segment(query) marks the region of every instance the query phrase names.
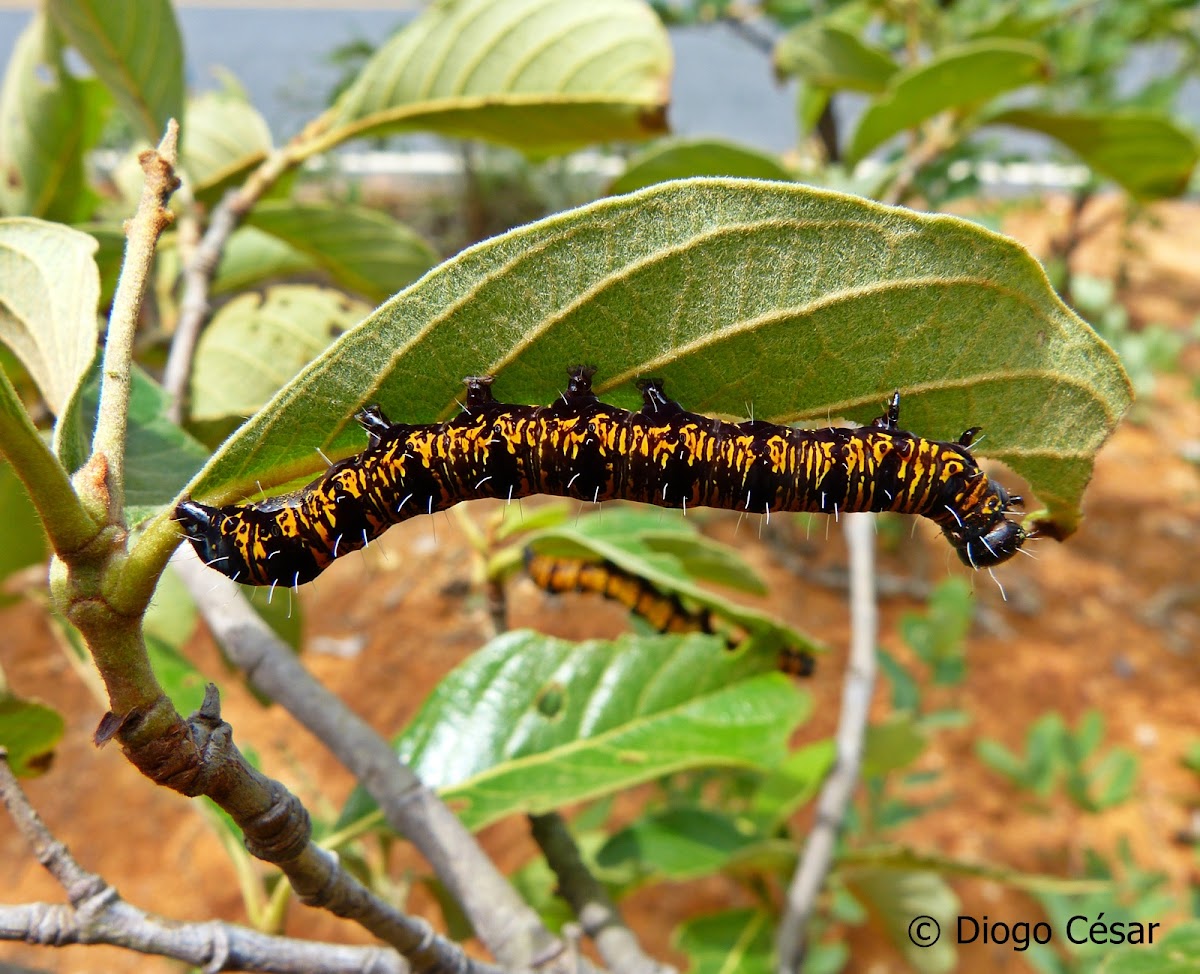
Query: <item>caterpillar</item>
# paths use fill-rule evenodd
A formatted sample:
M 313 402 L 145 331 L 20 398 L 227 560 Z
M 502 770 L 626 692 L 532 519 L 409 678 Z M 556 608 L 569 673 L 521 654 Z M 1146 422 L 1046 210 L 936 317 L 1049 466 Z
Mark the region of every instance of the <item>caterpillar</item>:
M 172 515 L 205 563 L 235 580 L 254 585 L 300 585 L 313 579 L 336 558 L 364 547 L 395 523 L 476 498 L 512 498 L 544 493 L 595 502 L 622 499 L 675 508 L 706 506 L 766 515 L 783 510 L 828 513 L 886 511 L 923 515 L 936 523 L 964 563 L 975 569 L 1001 564 L 1018 552 L 1029 535 L 1005 514 L 1022 501 L 984 473 L 968 450 L 980 429 L 972 427 L 954 443 L 929 440 L 899 429 L 899 392 L 891 396 L 886 413 L 865 427 L 804 430 L 755 420 L 735 424 L 688 412 L 665 395 L 661 380 L 639 382 L 643 404 L 635 413 L 600 401 L 592 390 L 593 366 L 572 366 L 566 391 L 549 406 L 512 405 L 493 399 L 493 376 L 467 377 L 464 410 L 449 421 L 422 425 L 393 423 L 374 405 L 355 415 L 370 441 L 366 451 L 332 465 L 323 475 L 298 492 L 240 506 L 213 507 L 191 500 L 181 501 Z
M 607 560 L 593 561 L 540 554 L 525 548 L 525 572 L 539 588 L 551 593 L 586 592 L 599 594 L 620 604 L 662 633 L 715 633 L 713 614 L 706 606 L 693 611 L 684 606 L 676 594 L 661 591 L 646 580 Z M 804 650 L 789 646 L 780 650 L 778 664 L 779 670 L 794 676 L 810 677 L 816 667 L 813 655 Z M 728 648 L 735 649 L 739 640 L 730 633 L 724 633 Z

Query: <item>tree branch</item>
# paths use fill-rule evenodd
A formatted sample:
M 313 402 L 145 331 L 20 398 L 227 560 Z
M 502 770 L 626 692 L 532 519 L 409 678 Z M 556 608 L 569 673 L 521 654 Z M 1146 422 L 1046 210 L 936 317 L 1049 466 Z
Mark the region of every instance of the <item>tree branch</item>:
M 131 381 L 132 354 L 139 313 L 153 263 L 158 237 L 173 220 L 166 204 L 179 183 L 174 170 L 177 152 L 178 124 L 172 119 L 158 148 L 142 152 L 138 158 L 146 177 L 141 198 L 134 218 L 128 223 L 126 251 L 112 306 L 105 345 L 100 400 L 91 457 L 76 481 L 82 497 L 104 500 L 110 523 L 124 523 L 124 469 L 126 433 Z
M 229 237 L 245 217 L 284 172 L 303 161 L 311 153 L 302 134 L 297 140 L 273 151 L 250 175 L 240 188 L 227 194 L 213 211 L 207 229 L 187 262 L 182 275 L 183 285 L 179 316 L 164 372 L 163 385 L 171 400 L 167 416 L 177 424 L 185 419 L 187 383 L 199 335 L 208 319 L 210 286 Z M 306 132 L 319 130 L 324 126 L 312 123 Z
M 675 974 L 675 968 L 660 963 L 645 953 L 633 933 L 625 924 L 607 892 L 589 871 L 562 816 L 554 812 L 546 814 L 529 816 L 532 834 L 558 879 L 558 893 L 566 899 L 585 932 L 594 942 L 605 963 L 614 970 L 630 974 Z
M 874 532 L 871 514 L 850 514 L 845 518 L 845 532 L 849 549 L 851 570 L 850 603 L 852 627 L 849 663 L 843 688 L 842 705 L 836 740 L 837 758 L 818 799 L 816 820 L 791 883 L 778 936 L 778 969 L 781 974 L 796 974 L 801 970 L 807 950 L 807 928 L 833 858 L 836 841 L 845 821 L 861 767 L 862 757 L 876 670 L 877 611 L 874 587 Z
M 71 905 L 39 903 L 0 907 L 0 941 L 17 941 L 48 946 L 101 943 L 179 960 L 208 972 L 240 970 L 294 974 L 408 974 L 410 968 L 393 950 L 382 948 L 320 943 L 267 935 L 233 924 L 216 922 L 182 923 L 145 912 L 122 900 L 117 891 L 100 877 L 83 869 L 63 844 L 55 840 L 27 800 L 0 747 L 0 799 L 32 853 L 66 891 Z
M 527 967 L 557 956 L 562 947 L 479 847 L 472 836 L 436 795 L 399 761 L 385 741 L 306 671 L 293 654 L 250 607 L 237 585 L 204 568 L 189 547 L 184 547 L 172 561 L 196 602 L 212 633 L 234 663 L 242 669 L 254 686 L 275 700 L 312 733 L 351 771 L 376 801 L 389 825 L 415 845 L 462 908 L 482 941 L 504 966 Z

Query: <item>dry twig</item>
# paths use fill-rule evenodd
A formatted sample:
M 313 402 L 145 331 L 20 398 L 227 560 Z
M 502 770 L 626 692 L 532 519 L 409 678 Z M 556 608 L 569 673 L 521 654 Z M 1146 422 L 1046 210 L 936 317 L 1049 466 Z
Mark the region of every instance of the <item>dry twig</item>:
M 876 668 L 877 611 L 874 587 L 874 532 L 870 514 L 851 514 L 844 519 L 851 569 L 850 603 L 852 627 L 849 661 L 843 689 L 842 706 L 836 738 L 836 760 L 818 798 L 816 819 L 788 891 L 787 900 L 778 935 L 778 969 L 781 974 L 795 974 L 801 970 L 807 950 L 807 928 L 832 861 L 836 840 L 843 827 L 860 771 Z

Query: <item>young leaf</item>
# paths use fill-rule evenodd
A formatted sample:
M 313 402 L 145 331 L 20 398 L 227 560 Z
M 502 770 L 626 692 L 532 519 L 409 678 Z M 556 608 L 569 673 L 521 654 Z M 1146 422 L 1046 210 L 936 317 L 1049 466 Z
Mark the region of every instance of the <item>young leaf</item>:
M 228 91 L 209 91 L 193 97 L 187 105 L 187 129 L 182 148 L 182 167 L 188 173 L 196 199 L 210 205 L 217 202 L 228 187 L 240 183 L 252 168 L 263 160 L 272 147 L 271 133 L 262 115 L 242 97 Z
M 432 5 L 381 48 L 332 108 L 324 145 L 355 137 L 420 128 L 460 137 L 488 139 L 531 151 L 556 152 L 598 141 L 639 138 L 665 131 L 664 115 L 672 55 L 664 28 L 648 7 L 637 0 L 601 0 L 585 4 L 572 0 L 452 0 Z
M 755 843 L 759 837 L 740 829 L 731 817 L 700 807 L 679 807 L 647 814 L 613 835 L 596 853 L 596 864 L 603 868 L 633 868 L 635 875 L 649 875 L 675 881 L 701 877 L 722 869 L 734 855 Z
M 624 638 L 611 642 L 572 643 L 527 632 L 512 632 L 494 640 L 445 678 L 397 741 L 398 755 L 431 787 L 437 788 L 473 830 L 512 812 L 539 813 L 615 791 L 678 770 L 714 766 L 772 767 L 784 756 L 788 735 L 807 714 L 807 697 L 780 674 L 763 671 L 772 662 L 746 653 L 730 654 L 711 636 Z M 342 816 L 356 817 L 371 807 L 360 794 Z
M 816 88 L 871 93 L 881 93 L 899 68 L 887 50 L 867 43 L 856 32 L 824 23 L 807 23 L 792 29 L 777 42 L 773 55 L 776 73 L 783 76 L 797 76 Z
M 58 712 L 36 701 L 25 700 L 4 692 L 0 692 L 0 745 L 7 749 L 9 765 L 18 777 L 32 777 L 42 774 L 48 769 L 54 749 L 64 732 L 65 722 Z
M 1098 974 L 1192 974 L 1200 968 L 1200 920 L 1193 919 L 1176 927 L 1164 936 L 1157 932 L 1154 945 L 1110 951 L 1102 960 L 1098 969 Z M 1138 922 L 1145 923 L 1150 917 L 1139 918 Z
M 1161 114 L 1143 111 L 1121 111 L 1061 113 L 1043 109 L 1027 108 L 1009 110 L 988 117 L 988 123 L 1009 125 L 1041 132 L 1068 147 L 1098 174 L 1114 181 L 1133 196 L 1145 200 L 1176 196 L 1186 191 L 1200 155 L 1200 145 L 1192 134 Z
M 290 201 L 271 201 L 259 204 L 248 216 L 247 223 L 286 243 L 329 272 L 337 283 L 373 301 L 381 301 L 408 285 L 436 263 L 437 256 L 431 245 L 412 229 L 383 213 L 354 205 L 300 204 Z
M 126 480 L 125 485 L 126 521 L 131 527 L 157 512 L 178 492 L 179 486 L 209 452 L 187 433 L 167 418 L 167 397 L 161 387 L 136 366 L 132 369 L 129 423 L 126 448 Z M 89 373 L 80 393 L 56 427 L 56 448 L 64 466 L 71 472 L 77 469 L 88 455 L 99 402 L 99 367 L 99 362 Z
M 674 934 L 675 947 L 689 957 L 689 973 L 694 974 L 773 974 L 773 928 L 770 916 L 765 911 L 744 909 L 727 911 L 695 918 L 681 925 Z
M 929 215 L 799 185 L 707 179 L 669 183 L 560 214 L 478 244 L 439 266 L 342 337 L 227 443 L 188 488 L 190 496 L 222 503 L 323 470 L 317 447 L 333 458 L 363 449 L 364 439 L 352 417 L 368 398 L 396 420 L 425 423 L 455 411 L 463 376 L 500 372 L 496 395 L 515 402 L 548 402 L 558 394 L 567 367 L 580 361 L 601 364 L 597 391 L 621 405 L 639 402 L 631 383 L 639 375 L 661 376 L 671 397 L 700 412 L 754 416 L 777 422 L 845 416 L 867 423 L 895 388 L 903 390 L 902 425 L 927 436 L 950 440 L 976 422 L 988 424 L 982 452 L 1006 462 L 1048 503 L 1057 527 L 1068 534 L 1078 519 L 1078 502 L 1091 473 L 1092 458 L 1130 403 L 1129 383 L 1110 348 L 1054 295 L 1039 264 L 1016 242 L 954 217 Z
M 305 285 L 278 285 L 261 294 L 250 293 L 239 296 L 221 308 L 200 338 L 190 382 L 191 418 L 200 421 L 253 414 L 306 364 L 322 352 L 334 339 L 360 320 L 370 308 L 336 291 Z
M 661 591 L 682 595 L 696 604 L 710 609 L 753 634 L 779 634 L 792 646 L 812 652 L 823 652 L 824 648 L 799 632 L 786 626 L 768 614 L 745 607 L 698 585 L 694 577 L 729 584 L 738 581 L 737 587 L 744 591 L 757 590 L 745 580 L 750 570 L 728 549 L 722 549 L 723 561 L 716 564 L 716 546 L 697 535 L 680 520 L 673 534 L 658 514 L 634 509 L 619 509 L 602 518 L 588 518 L 542 530 L 529 539 L 529 546 L 538 552 L 556 556 L 607 561 L 635 576 L 645 579 Z M 695 557 L 702 547 L 708 557 Z
M 843 876 L 846 884 L 880 921 L 890 938 L 917 974 L 943 974 L 955 968 L 954 938 L 950 936 L 959 907 L 959 901 L 951 888 L 936 873 L 921 871 L 908 872 L 891 869 L 857 869 Z M 917 946 L 910 934 L 910 926 L 919 915 L 933 917 L 943 929 L 943 935 L 935 944 Z
M 627 193 L 659 182 L 696 176 L 722 176 L 787 181 L 792 180 L 792 175 L 773 155 L 725 140 L 713 138 L 664 139 L 630 159 L 625 171 L 608 188 L 609 194 Z
M 885 91 L 874 100 L 859 122 L 847 150 L 847 161 L 856 162 L 896 134 L 916 127 L 931 117 L 949 109 L 970 110 L 1005 92 L 1041 80 L 1048 71 L 1047 54 L 1041 47 L 1026 42 L 996 39 L 979 41 L 943 50 L 933 59 L 892 76 Z
M 162 136 L 169 117 L 182 120 L 184 89 L 182 41 L 171 3 L 167 0 L 47 0 L 47 9 L 54 23 L 81 54 L 112 93 L 139 133 L 155 145 Z
M 313 260 L 282 240 L 252 226 L 241 226 L 231 236 L 221 257 L 211 289 L 213 295 L 237 293 L 269 280 L 316 272 L 317 267 Z
M 93 237 L 62 225 L 29 218 L 0 219 L 0 339 L 14 352 L 36 383 L 51 412 L 59 414 L 78 386 L 95 355 L 98 326 L 96 315 L 100 281 L 93 256 L 98 245 Z
M 9 464 L 0 461 L 0 509 L 3 513 L 4 535 L 4 544 L 0 546 L 0 583 L 16 571 L 44 560 L 48 553 L 46 536 L 40 519 L 23 485 Z
M 97 142 L 110 103 L 106 91 L 94 80 L 73 78 L 63 62 L 60 37 L 43 15 L 36 15 L 18 38 L 0 89 L 0 170 L 0 213 L 38 217 L 61 222 L 72 222 L 89 218 L 97 198 L 85 181 L 84 154 Z
M 771 834 L 798 808 L 815 796 L 834 762 L 836 756 L 833 740 L 825 739 L 803 746 L 792 752 L 773 770 L 765 775 L 752 797 L 749 813 L 759 824 L 759 834 Z

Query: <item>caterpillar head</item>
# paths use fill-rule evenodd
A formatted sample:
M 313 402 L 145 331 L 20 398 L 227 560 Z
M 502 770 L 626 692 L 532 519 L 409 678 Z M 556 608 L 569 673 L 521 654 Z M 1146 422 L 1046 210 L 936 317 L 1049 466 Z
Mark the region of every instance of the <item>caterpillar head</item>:
M 231 577 L 240 565 L 240 560 L 235 557 L 236 553 L 230 537 L 222 532 L 219 527 L 226 516 L 220 509 L 189 500 L 184 500 L 176 507 L 172 517 L 180 526 L 200 558 L 208 566 Z
M 975 569 L 989 568 L 1007 561 L 1019 551 L 1029 536 L 1021 524 L 1006 517 L 1012 505 L 1020 505 L 1023 499 L 1018 495 L 1010 495 L 1003 486 L 989 479 L 984 497 L 975 510 L 956 515 L 953 523 L 943 526 L 943 531 L 965 565 Z

